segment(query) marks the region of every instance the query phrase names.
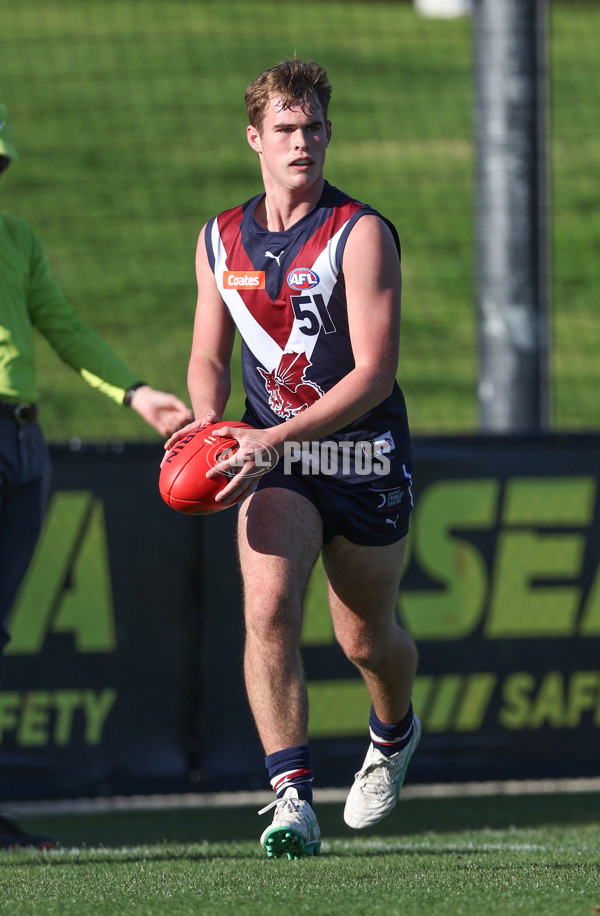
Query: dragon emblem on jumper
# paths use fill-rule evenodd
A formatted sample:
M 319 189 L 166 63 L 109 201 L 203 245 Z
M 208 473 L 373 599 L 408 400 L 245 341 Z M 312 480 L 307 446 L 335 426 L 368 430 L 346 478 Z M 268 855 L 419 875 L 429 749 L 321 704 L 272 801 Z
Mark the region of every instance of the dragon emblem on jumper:
M 286 352 L 282 356 L 278 366 L 274 370 L 267 372 L 260 367 L 256 367 L 264 380 L 266 389 L 269 395 L 269 407 L 275 413 L 284 419 L 289 419 L 305 409 L 323 395 L 322 389 L 315 383 L 305 378 L 305 372 L 312 364 L 305 353 Z

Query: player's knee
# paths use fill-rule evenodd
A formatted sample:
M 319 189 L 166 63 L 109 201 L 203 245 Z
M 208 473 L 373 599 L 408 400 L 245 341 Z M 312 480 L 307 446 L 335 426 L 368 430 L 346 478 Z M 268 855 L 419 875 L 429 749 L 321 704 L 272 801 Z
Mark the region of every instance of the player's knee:
M 417 662 L 417 651 L 414 641 L 406 632 L 397 628 L 391 633 L 381 633 L 359 628 L 353 631 L 338 635 L 338 641 L 347 658 L 358 668 L 366 670 L 377 671 L 382 665 L 387 666 L 392 658 L 402 670 L 415 670 Z
M 246 605 L 245 613 L 246 621 L 246 629 L 248 634 L 264 642 L 286 638 L 295 633 L 299 633 L 301 617 L 301 609 L 283 595 L 267 600 L 263 599 Z
M 358 635 L 351 637 L 347 637 L 340 641 L 341 647 L 349 661 L 359 668 L 370 669 L 376 667 L 379 659 L 382 655 L 381 650 L 373 640 L 369 638 Z

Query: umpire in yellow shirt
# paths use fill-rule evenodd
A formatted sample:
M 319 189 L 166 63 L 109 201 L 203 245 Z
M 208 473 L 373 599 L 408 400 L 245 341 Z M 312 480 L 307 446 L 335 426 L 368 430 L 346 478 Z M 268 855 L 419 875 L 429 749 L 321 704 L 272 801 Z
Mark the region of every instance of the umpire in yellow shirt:
M 10 610 L 30 562 L 41 530 L 50 483 L 50 464 L 47 446 L 38 419 L 38 397 L 34 359 L 34 327 L 40 331 L 62 360 L 74 369 L 89 383 L 119 404 L 132 407 L 165 438 L 193 418 L 189 408 L 175 395 L 153 389 L 124 364 L 103 339 L 79 318 L 73 306 L 66 300 L 51 273 L 42 243 L 34 230 L 24 221 L 0 210 L 0 654 L 10 638 L 7 626 Z M 26 833 L 6 818 L 0 816 L 0 849 L 18 845 L 45 847 L 55 844 L 49 838 Z M 17 157 L 8 108 L 0 104 L 0 175 Z

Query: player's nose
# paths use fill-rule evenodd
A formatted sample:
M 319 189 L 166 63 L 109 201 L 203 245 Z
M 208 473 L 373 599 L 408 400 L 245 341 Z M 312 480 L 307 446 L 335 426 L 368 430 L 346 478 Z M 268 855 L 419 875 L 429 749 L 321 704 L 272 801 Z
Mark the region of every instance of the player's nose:
M 302 130 L 298 129 L 295 134 L 295 145 L 297 149 L 307 149 L 310 144 L 309 139 L 310 135 Z

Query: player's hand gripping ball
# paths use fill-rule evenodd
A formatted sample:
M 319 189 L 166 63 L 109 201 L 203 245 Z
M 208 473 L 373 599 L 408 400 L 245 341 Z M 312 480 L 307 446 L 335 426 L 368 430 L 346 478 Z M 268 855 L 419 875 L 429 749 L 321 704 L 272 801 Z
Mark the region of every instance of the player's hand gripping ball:
M 214 433 L 225 426 L 251 429 L 248 424 L 230 421 L 219 422 L 192 430 L 175 444 L 164 460 L 160 470 L 159 487 L 162 498 L 168 506 L 185 514 L 204 514 L 213 513 L 226 508 L 222 503 L 215 502 L 215 496 L 225 487 L 236 472 L 232 469 L 213 478 L 206 478 L 207 471 L 226 459 L 240 447 L 234 438 L 218 436 Z

